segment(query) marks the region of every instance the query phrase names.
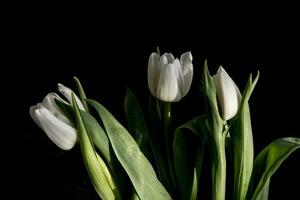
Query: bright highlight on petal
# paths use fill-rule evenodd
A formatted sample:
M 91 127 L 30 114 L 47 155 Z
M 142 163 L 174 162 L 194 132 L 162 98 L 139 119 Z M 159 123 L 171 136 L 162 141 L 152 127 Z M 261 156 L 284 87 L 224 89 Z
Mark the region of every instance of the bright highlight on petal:
M 77 140 L 77 131 L 71 121 L 68 119 L 57 105 L 55 99 L 65 104 L 71 105 L 72 99 L 72 95 L 73 91 L 61 84 L 58 84 L 58 88 L 61 93 L 65 96 L 68 101 L 63 100 L 60 96 L 55 93 L 49 93 L 43 100 L 43 102 L 36 105 L 30 107 L 30 114 L 32 118 L 39 127 L 46 133 L 50 140 L 51 140 L 60 148 L 64 150 L 70 150 L 76 144 Z M 83 104 L 77 96 L 75 96 L 76 101 L 80 109 L 84 110 Z
M 176 102 L 181 100 L 188 92 L 190 88 L 192 80 L 193 74 L 193 70 L 192 57 L 191 52 L 187 52 L 182 54 L 180 60 L 176 58 L 170 53 L 166 53 L 159 57 L 158 53 L 152 53 L 149 58 L 148 67 L 148 85 L 152 95 L 161 100 L 167 102 Z
M 241 100 L 241 96 L 240 92 L 238 88 L 234 82 L 222 66 L 220 66 L 217 72 L 213 77 L 217 93 L 218 100 L 220 105 L 223 120 L 228 120 L 232 118 L 237 114 L 239 106 Z
M 58 84 L 58 89 L 59 91 L 70 103 L 72 106 L 72 95 L 73 91 L 69 88 L 59 83 Z M 80 110 L 85 110 L 83 105 L 78 96 L 76 94 L 75 97 L 76 103 L 77 103 Z
M 50 139 L 60 148 L 64 150 L 68 150 L 72 148 L 75 144 L 77 140 L 77 130 L 72 127 L 53 115 L 51 112 L 42 105 L 40 105 L 34 112 L 35 117 L 39 122 L 42 128 Z

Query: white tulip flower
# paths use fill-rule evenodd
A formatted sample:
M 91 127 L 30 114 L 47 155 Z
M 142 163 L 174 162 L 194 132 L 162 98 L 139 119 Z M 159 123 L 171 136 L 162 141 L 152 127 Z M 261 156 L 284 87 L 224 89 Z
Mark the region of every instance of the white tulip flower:
M 77 138 L 77 131 L 71 121 L 65 116 L 61 110 L 56 104 L 55 99 L 62 102 L 66 104 L 70 104 L 61 98 L 61 97 L 54 93 L 50 93 L 44 98 L 43 102 L 36 105 L 30 107 L 30 114 L 32 118 L 36 123 L 47 135 L 58 147 L 64 150 L 70 150 L 76 144 Z M 64 95 L 69 102 L 72 102 L 71 99 L 72 90 L 66 87 L 61 84 L 58 84 L 59 91 Z M 82 103 L 76 95 L 75 97 L 78 105 L 81 110 L 84 110 Z
M 222 117 L 224 120 L 228 120 L 232 118 L 237 114 L 241 99 L 241 94 L 238 88 L 234 82 L 221 65 L 217 72 L 213 77 L 214 82 L 216 89 L 218 99 L 220 107 L 222 111 Z
M 163 101 L 168 102 L 177 102 L 187 94 L 190 88 L 192 80 L 193 74 L 192 54 L 189 52 L 182 54 L 180 60 L 177 58 L 175 59 L 171 53 L 166 53 L 161 56 L 154 52 L 150 55 L 149 59 L 148 68 L 148 85 L 151 92 L 154 96 Z

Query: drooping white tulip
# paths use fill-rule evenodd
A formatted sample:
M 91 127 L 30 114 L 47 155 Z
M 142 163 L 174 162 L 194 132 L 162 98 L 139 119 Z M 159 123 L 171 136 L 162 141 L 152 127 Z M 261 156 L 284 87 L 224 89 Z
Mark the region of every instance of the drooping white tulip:
M 217 72 L 213 77 L 214 82 L 216 89 L 219 104 L 222 112 L 221 111 L 223 120 L 228 120 L 232 118 L 237 114 L 239 106 L 241 99 L 241 94 L 238 88 L 234 82 L 221 65 Z
M 180 60 L 177 58 L 175 59 L 171 53 L 166 53 L 161 56 L 154 52 L 150 55 L 148 65 L 148 85 L 151 92 L 154 96 L 163 101 L 168 102 L 177 102 L 186 95 L 190 88 L 192 80 L 193 74 L 192 54 L 189 52 L 182 54 Z
M 64 150 L 68 150 L 72 148 L 76 144 L 77 138 L 77 131 L 71 121 L 65 116 L 61 110 L 56 104 L 55 99 L 69 105 L 71 104 L 64 100 L 54 93 L 50 93 L 44 98 L 43 102 L 36 105 L 30 107 L 30 114 L 32 118 L 36 123 L 47 135 L 58 147 Z M 59 90 L 68 100 L 70 102 L 72 92 L 73 91 L 66 87 L 61 84 L 58 85 Z M 82 103 L 76 95 L 76 99 L 78 106 L 79 104 L 80 109 L 84 110 Z

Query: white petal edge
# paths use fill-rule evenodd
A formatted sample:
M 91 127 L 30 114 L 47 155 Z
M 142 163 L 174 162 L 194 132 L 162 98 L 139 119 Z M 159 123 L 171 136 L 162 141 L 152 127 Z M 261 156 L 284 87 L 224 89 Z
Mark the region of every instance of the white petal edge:
M 30 115 L 34 122 L 42 129 L 43 129 L 42 126 L 36 116 L 35 111 L 40 107 L 38 105 L 34 105 L 30 107 Z
M 43 106 L 41 104 L 40 108 L 35 110 L 35 114 L 36 118 L 39 122 L 41 124 L 42 128 L 46 133 L 49 138 L 60 148 L 64 150 L 70 150 L 75 144 L 77 140 L 77 133 L 76 129 L 75 129 L 57 118 L 47 109 Z
M 74 93 L 75 99 L 78 105 L 79 109 L 84 111 L 85 110 L 83 105 L 79 98 L 71 89 L 67 87 L 62 84 L 58 83 L 58 89 L 61 94 L 72 104 L 72 93 Z
M 234 117 L 237 113 L 239 104 L 238 100 L 238 96 L 237 87 L 234 82 L 224 69 L 222 66 L 220 66 L 216 75 L 213 76 L 214 82 L 216 87 L 218 99 L 222 110 L 222 117 L 224 120 L 228 120 Z
M 183 97 L 187 94 L 190 89 L 192 83 L 193 75 L 193 66 L 192 62 L 193 58 L 191 52 L 187 52 L 183 54 L 182 54 L 180 58 L 182 70 L 183 77 L 184 83 L 184 88 L 182 92 L 182 97 Z
M 181 99 L 182 97 L 182 95 L 181 95 L 185 88 L 185 83 L 183 77 L 182 69 L 181 64 L 178 58 L 176 58 L 172 63 L 174 67 L 175 71 L 175 73 L 177 81 L 178 88 L 179 90 L 178 89 L 178 94 L 176 98 L 177 101 Z
M 70 105 L 70 103 L 69 103 L 64 100 L 59 96 L 55 93 L 49 93 L 43 100 L 42 105 L 50 111 L 53 115 L 71 126 L 73 126 L 73 125 L 68 118 L 64 115 L 62 111 L 57 105 L 55 101 L 56 98 L 59 101 L 68 105 Z
M 160 59 L 158 54 L 154 52 L 150 55 L 148 63 L 148 85 L 151 93 L 152 93 L 155 97 L 158 84 L 160 71 L 159 61 Z
M 175 59 L 173 55 L 171 54 L 173 53 L 165 53 L 161 56 L 165 56 L 167 59 L 167 63 L 172 63 Z

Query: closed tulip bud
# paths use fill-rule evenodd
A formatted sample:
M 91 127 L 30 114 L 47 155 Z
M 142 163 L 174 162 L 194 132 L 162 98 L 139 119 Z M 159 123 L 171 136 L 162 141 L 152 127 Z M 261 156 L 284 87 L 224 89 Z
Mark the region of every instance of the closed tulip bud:
M 68 150 L 72 148 L 75 144 L 77 140 L 77 131 L 71 121 L 65 116 L 61 110 L 56 104 L 55 100 L 61 101 L 62 103 L 71 104 L 64 100 L 58 95 L 54 93 L 50 93 L 44 98 L 43 102 L 36 105 L 30 107 L 30 114 L 32 118 L 36 123 L 58 147 L 64 150 Z M 72 102 L 71 93 L 73 91 L 66 87 L 61 84 L 58 84 L 59 91 L 67 98 L 69 102 Z M 77 96 L 76 98 L 78 106 L 79 104 L 80 109 L 84 110 L 83 106 L 81 102 Z
M 222 112 L 221 111 L 223 120 L 228 120 L 232 118 L 237 114 L 241 99 L 241 95 L 239 89 L 231 78 L 227 73 L 222 66 L 220 66 L 217 72 L 213 77 L 214 82 L 216 89 L 218 101 Z
M 171 53 L 166 53 L 160 56 L 156 53 L 152 53 L 150 56 L 148 66 L 148 85 L 152 95 L 163 101 L 168 102 L 177 102 L 187 94 L 190 88 L 192 80 L 193 75 L 193 71 L 192 56 L 191 52 L 187 52 L 182 54 L 180 60 L 177 58 L 175 59 Z

